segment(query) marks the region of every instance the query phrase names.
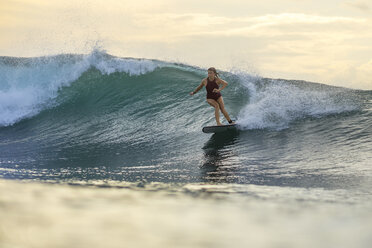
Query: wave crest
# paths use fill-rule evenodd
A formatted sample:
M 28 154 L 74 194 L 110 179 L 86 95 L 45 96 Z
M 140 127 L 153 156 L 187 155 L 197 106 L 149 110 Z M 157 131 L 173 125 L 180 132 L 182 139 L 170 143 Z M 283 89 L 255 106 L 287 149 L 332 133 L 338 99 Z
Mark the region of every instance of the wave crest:
M 336 114 L 358 110 L 360 107 L 360 103 L 354 95 L 352 91 L 347 89 L 323 85 L 319 84 L 278 80 L 261 79 L 254 82 L 250 81 L 246 81 L 242 84 L 250 90 L 251 94 L 250 102 L 242 108 L 238 116 L 238 120 L 237 124 L 243 129 L 262 129 L 267 128 L 280 130 L 288 127 L 290 123 L 296 120 L 308 117 L 320 117 L 325 115 Z
M 58 90 L 64 86 L 68 86 L 79 78 L 86 71 L 93 67 L 97 69 L 103 74 L 110 74 L 116 72 L 124 72 L 131 76 L 144 74 L 152 71 L 163 64 L 162 63 L 150 60 L 127 58 L 119 58 L 109 55 L 102 51 L 96 50 L 87 55 L 62 55 L 32 58 L 22 58 L 0 57 L 0 126 L 9 126 L 25 118 L 31 117 L 37 114 L 41 111 L 55 104 L 54 100 L 58 94 Z

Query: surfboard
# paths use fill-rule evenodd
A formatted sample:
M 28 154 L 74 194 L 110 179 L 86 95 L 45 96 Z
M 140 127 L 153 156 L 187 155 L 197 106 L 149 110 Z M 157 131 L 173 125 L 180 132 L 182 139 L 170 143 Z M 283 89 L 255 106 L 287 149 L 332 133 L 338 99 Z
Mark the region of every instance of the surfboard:
M 229 131 L 237 131 L 236 124 L 227 124 L 229 125 L 213 126 L 209 126 L 203 127 L 202 131 L 205 133 L 217 133 Z

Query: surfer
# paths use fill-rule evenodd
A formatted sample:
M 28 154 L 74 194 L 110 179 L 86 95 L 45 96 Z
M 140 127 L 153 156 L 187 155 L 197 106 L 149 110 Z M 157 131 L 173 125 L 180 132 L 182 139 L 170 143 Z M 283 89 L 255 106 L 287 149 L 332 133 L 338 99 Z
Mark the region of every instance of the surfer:
M 205 86 L 207 91 L 207 101 L 215 110 L 215 115 L 216 121 L 218 126 L 222 125 L 220 121 L 220 116 L 219 111 L 221 111 L 225 117 L 229 124 L 234 124 L 234 123 L 229 116 L 226 110 L 225 109 L 223 98 L 220 92 L 220 91 L 224 89 L 228 84 L 227 82 L 219 78 L 218 73 L 214 67 L 212 67 L 208 69 L 208 77 L 203 79 L 200 85 L 192 92 L 190 92 L 190 95 L 194 95 L 196 93 L 202 88 Z M 221 89 L 218 85 L 222 85 Z

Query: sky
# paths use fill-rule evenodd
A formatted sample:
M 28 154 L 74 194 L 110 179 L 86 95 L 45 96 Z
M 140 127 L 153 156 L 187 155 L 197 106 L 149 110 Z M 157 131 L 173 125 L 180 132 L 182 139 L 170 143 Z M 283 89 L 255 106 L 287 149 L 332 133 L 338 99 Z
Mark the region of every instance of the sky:
M 188 64 L 207 68 L 213 66 L 218 69 L 232 71 L 241 70 L 263 77 L 304 80 L 358 89 L 372 90 L 372 0 L 195 0 L 63 0 L 0 0 L 0 56 L 17 56 L 28 57 L 66 53 L 87 53 L 98 47 L 110 54 L 118 56 L 157 59 Z

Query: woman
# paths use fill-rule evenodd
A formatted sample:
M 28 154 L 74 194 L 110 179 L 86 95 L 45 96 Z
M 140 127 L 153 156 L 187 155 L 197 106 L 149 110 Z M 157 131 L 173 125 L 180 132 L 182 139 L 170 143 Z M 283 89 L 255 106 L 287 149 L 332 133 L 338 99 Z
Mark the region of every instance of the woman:
M 193 95 L 205 86 L 207 91 L 207 101 L 215 110 L 215 115 L 216 121 L 218 126 L 222 125 L 220 121 L 220 116 L 219 112 L 221 109 L 221 111 L 230 124 L 234 124 L 234 123 L 230 118 L 228 114 L 225 109 L 222 95 L 221 95 L 220 91 L 224 89 L 228 84 L 227 82 L 219 78 L 218 75 L 219 75 L 214 67 L 212 67 L 208 69 L 208 77 L 203 79 L 200 85 L 194 91 L 189 94 Z M 222 83 L 222 87 L 220 89 L 219 87 Z

